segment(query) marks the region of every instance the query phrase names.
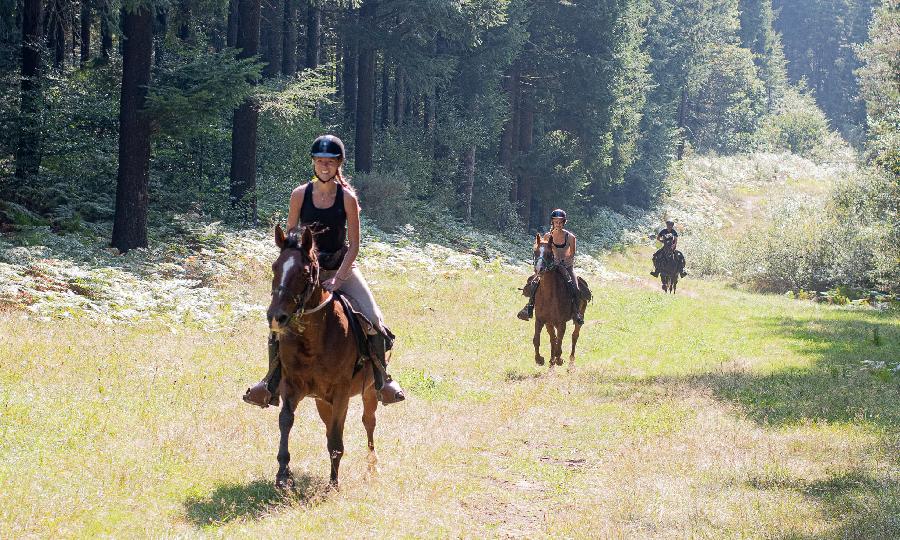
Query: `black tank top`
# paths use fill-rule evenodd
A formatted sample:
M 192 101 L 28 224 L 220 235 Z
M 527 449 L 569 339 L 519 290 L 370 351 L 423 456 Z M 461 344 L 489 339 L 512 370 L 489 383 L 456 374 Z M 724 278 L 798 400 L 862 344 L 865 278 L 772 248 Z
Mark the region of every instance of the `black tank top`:
M 344 205 L 343 188 L 338 182 L 334 202 L 331 207 L 323 209 L 317 208 L 313 203 L 313 184 L 309 183 L 304 191 L 304 197 L 301 209 L 301 225 L 318 224 L 327 228 L 324 232 L 316 236 L 316 243 L 320 251 L 326 253 L 334 253 L 345 247 L 347 232 L 347 217 Z

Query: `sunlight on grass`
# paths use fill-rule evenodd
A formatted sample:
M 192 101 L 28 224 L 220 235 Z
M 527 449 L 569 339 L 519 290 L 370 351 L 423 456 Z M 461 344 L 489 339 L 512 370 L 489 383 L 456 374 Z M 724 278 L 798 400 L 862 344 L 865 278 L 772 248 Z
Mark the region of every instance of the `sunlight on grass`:
M 646 273 L 646 253 L 614 255 L 609 267 L 632 276 L 611 282 L 588 276 L 594 291 L 573 370 L 534 366 L 530 324 L 517 320 L 522 276 L 490 268 L 447 276 L 372 270 L 373 288 L 399 338 L 390 369 L 410 394 L 407 402 L 378 409 L 378 472 L 369 472 L 359 398 L 353 398 L 347 421 L 341 490 L 328 490 L 324 429 L 311 403 L 301 403 L 291 440 L 292 465 L 299 482 L 293 493 L 275 492 L 277 411 L 248 408 L 238 397 L 264 371 L 266 330 L 263 320 L 242 319 L 219 331 L 151 323 L 136 326 L 105 326 L 85 320 L 26 321 L 15 312 L 0 313 L 0 522 L 6 536 L 79 537 L 272 537 L 276 536 L 375 537 L 707 537 L 888 538 L 900 535 L 900 379 L 868 367 L 900 357 L 900 324 L 896 314 L 824 306 L 777 297 L 746 294 L 714 281 L 685 280 L 683 294 L 664 296 Z M 265 303 L 266 283 L 247 284 L 251 301 Z

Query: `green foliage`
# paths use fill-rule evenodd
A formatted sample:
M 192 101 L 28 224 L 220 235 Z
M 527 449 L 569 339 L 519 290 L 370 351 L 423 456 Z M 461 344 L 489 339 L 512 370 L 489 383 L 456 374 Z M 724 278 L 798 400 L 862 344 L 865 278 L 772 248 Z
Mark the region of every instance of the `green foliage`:
M 774 112 L 764 118 L 757 137 L 763 147 L 770 150 L 784 150 L 809 158 L 826 158 L 827 148 L 830 132 L 827 119 L 824 114 L 817 106 L 813 97 L 802 89 L 789 88 Z
M 254 59 L 237 59 L 239 51 L 235 49 L 226 49 L 220 52 L 210 52 L 194 49 L 187 49 L 176 55 L 170 55 L 154 75 L 154 81 L 147 98 L 147 111 L 153 118 L 154 127 L 161 133 L 182 138 L 189 138 L 218 120 L 224 113 L 237 107 L 253 90 L 253 82 L 259 78 L 262 65 Z
M 869 31 L 869 41 L 857 51 L 863 63 L 862 67 L 857 70 L 862 98 L 865 102 L 868 115 L 868 158 L 877 166 L 900 179 L 900 87 L 897 83 L 897 73 L 900 73 L 900 7 L 895 0 L 883 0 L 872 21 Z

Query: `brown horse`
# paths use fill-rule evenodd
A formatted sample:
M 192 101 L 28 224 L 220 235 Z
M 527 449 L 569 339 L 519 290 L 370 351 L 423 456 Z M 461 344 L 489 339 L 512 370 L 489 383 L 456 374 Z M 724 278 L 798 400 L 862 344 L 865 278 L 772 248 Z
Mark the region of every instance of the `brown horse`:
M 550 337 L 551 345 L 550 366 L 562 364 L 562 342 L 565 335 L 567 322 L 572 318 L 572 297 L 565 280 L 558 270 L 549 241 L 545 243 L 538 233 L 534 246 L 534 268 L 539 284 L 536 291 L 534 303 L 535 329 L 533 340 L 535 351 L 535 362 L 539 365 L 544 365 L 544 358 L 540 353 L 541 332 L 545 326 Z M 574 366 L 575 350 L 581 326 L 576 323 L 572 335 L 571 351 L 569 361 L 570 368 Z M 581 300 L 578 304 L 579 311 L 583 318 L 588 300 Z
M 337 486 L 339 465 L 344 451 L 343 430 L 351 396 L 362 394 L 363 406 L 362 421 L 367 432 L 370 463 L 376 462 L 373 436 L 376 423 L 375 412 L 378 404 L 372 370 L 367 363 L 362 370 L 358 364 L 359 355 L 344 308 L 319 284 L 319 267 L 314 235 L 308 227 L 294 228 L 286 235 L 278 225 L 275 231 L 275 241 L 281 252 L 273 266 L 272 298 L 267 314 L 271 330 L 277 334 L 283 376 L 279 388 L 284 403 L 279 415 L 280 441 L 277 458 L 279 467 L 276 477 L 276 488 L 293 488 L 293 477 L 289 468 L 290 454 L 288 450 L 289 434 L 293 424 L 295 409 L 304 397 L 314 397 L 318 412 L 326 427 L 327 445 L 331 462 L 331 484 Z

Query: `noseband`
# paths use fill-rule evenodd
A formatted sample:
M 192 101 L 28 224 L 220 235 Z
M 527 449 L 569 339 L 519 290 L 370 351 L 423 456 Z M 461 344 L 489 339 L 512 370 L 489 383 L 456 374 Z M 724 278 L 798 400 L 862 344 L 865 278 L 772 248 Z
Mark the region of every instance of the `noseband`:
M 286 326 L 289 326 L 304 316 L 314 313 L 324 308 L 333 299 L 333 294 L 329 293 L 328 297 L 319 305 L 311 309 L 307 309 L 306 305 L 319 285 L 320 267 L 316 264 L 313 272 L 311 272 L 302 293 L 298 293 L 291 298 L 295 303 L 296 307 L 291 313 Z M 279 293 L 284 293 L 288 291 L 287 287 L 282 285 L 272 290 L 271 294 L 274 296 Z M 298 325 L 298 330 L 303 330 L 302 325 Z

